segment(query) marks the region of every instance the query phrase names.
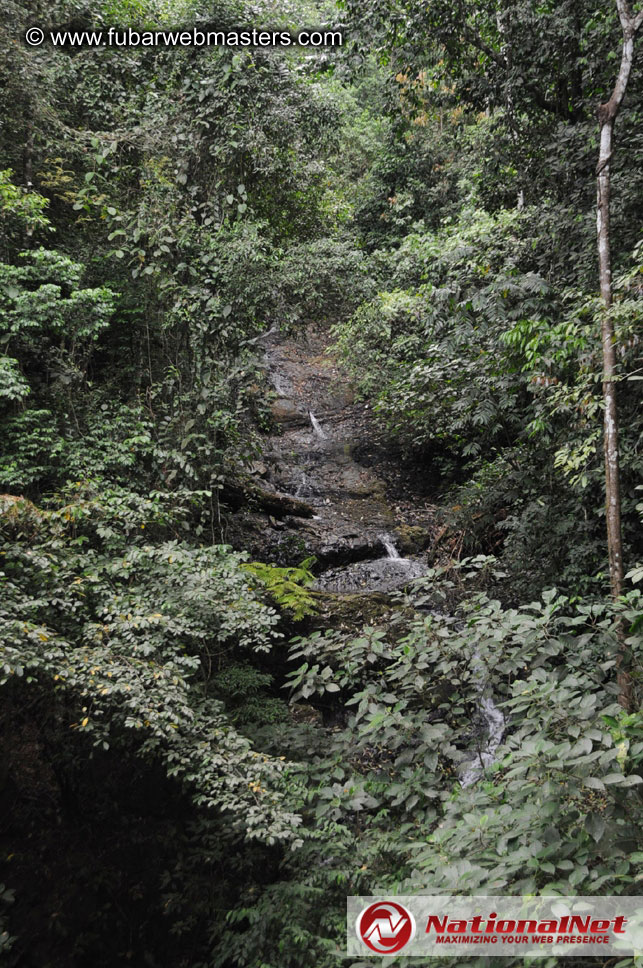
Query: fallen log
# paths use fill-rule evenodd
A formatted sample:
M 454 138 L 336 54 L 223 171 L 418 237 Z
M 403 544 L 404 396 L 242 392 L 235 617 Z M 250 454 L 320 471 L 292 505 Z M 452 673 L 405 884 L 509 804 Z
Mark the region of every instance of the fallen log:
M 243 507 L 258 508 L 278 518 L 282 518 L 289 515 L 301 518 L 313 518 L 315 511 L 311 505 L 292 496 L 278 492 L 273 492 L 261 487 L 254 482 L 246 479 L 235 483 L 226 482 L 223 487 L 220 499 L 233 510 L 238 510 Z

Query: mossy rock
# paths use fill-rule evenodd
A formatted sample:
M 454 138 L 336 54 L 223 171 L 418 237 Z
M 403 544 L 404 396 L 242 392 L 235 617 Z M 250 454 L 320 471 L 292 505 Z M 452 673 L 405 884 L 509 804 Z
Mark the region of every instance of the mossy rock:
M 396 528 L 396 533 L 399 539 L 399 543 L 400 551 L 406 555 L 417 554 L 426 548 L 430 541 L 431 535 L 425 528 L 418 526 L 413 526 L 402 524 Z
M 384 623 L 392 611 L 391 599 L 385 594 L 376 592 L 360 594 L 339 594 L 330 592 L 310 591 L 318 612 L 311 620 L 311 630 L 323 628 L 358 630 L 365 625 Z

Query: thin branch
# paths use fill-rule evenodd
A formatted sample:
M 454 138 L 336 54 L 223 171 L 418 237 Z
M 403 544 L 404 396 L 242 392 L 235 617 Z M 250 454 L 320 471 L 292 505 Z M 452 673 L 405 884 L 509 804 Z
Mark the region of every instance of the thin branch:
M 505 71 L 507 70 L 506 61 L 502 54 L 496 51 L 482 39 L 479 34 L 472 29 L 466 22 L 463 22 L 463 37 L 473 46 L 490 58 Z M 546 98 L 538 86 L 524 77 L 523 80 L 523 85 L 532 95 L 538 106 L 554 114 L 558 114 L 558 106 L 553 102 Z

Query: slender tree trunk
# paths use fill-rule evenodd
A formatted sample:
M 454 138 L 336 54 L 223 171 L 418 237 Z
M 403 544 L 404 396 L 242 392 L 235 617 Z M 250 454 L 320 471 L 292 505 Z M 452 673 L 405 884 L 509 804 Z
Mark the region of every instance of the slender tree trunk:
M 506 79 L 505 90 L 505 105 L 506 119 L 514 149 L 518 151 L 519 139 L 512 86 L 512 79 L 513 55 L 511 36 L 511 25 L 508 11 L 503 12 L 497 11 L 496 16 L 496 24 L 502 43 L 500 52 L 505 64 Z M 517 191 L 516 206 L 519 211 L 524 210 L 525 200 L 524 188 L 519 187 Z
M 616 0 L 623 36 L 622 58 L 618 77 L 610 100 L 599 107 L 600 148 L 597 172 L 597 232 L 600 292 L 604 308 L 601 326 L 603 361 L 604 435 L 607 538 L 611 592 L 616 600 L 622 593 L 624 569 L 623 564 L 620 488 L 618 422 L 616 391 L 616 357 L 612 308 L 612 280 L 610 238 L 610 185 L 615 121 L 625 97 L 633 62 L 635 37 L 643 22 L 643 11 L 634 16 L 628 0 Z M 627 709 L 631 704 L 631 680 L 625 664 L 622 649 L 618 665 L 619 702 Z
M 612 594 L 616 599 L 622 594 L 623 568 L 620 496 L 618 421 L 615 378 L 616 372 L 616 358 L 613 321 L 611 312 L 612 294 L 610 237 L 610 166 L 615 115 L 601 122 L 599 166 L 597 181 L 597 222 L 600 290 L 604 308 L 601 324 L 603 367 L 604 435 L 607 538 L 610 579 Z
M 29 192 L 33 187 L 33 165 L 34 143 L 34 129 L 33 120 L 30 118 L 27 123 L 26 128 L 26 135 L 23 153 L 23 179 L 24 185 Z M 27 224 L 26 232 L 27 240 L 26 248 L 31 250 L 33 243 L 33 227 Z
M 573 64 L 571 75 L 571 93 L 570 118 L 573 123 L 577 123 L 584 117 L 583 100 L 583 77 L 581 63 L 581 40 L 582 26 L 579 12 L 576 9 L 574 17 L 574 32 L 570 44 L 570 58 Z

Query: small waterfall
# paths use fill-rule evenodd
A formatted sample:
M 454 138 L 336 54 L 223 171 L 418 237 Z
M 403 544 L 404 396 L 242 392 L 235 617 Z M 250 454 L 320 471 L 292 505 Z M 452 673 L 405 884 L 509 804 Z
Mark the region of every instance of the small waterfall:
M 316 583 L 316 588 L 341 593 L 364 592 L 364 590 L 390 592 L 403 587 L 415 579 L 427 574 L 427 562 L 418 557 L 410 558 L 402 557 L 396 548 L 394 537 L 387 533 L 379 533 L 377 539 L 385 554 L 377 558 L 355 561 L 349 564 L 326 570 Z
M 392 537 L 387 534 L 381 534 L 379 538 L 386 551 L 388 558 L 397 560 L 401 560 L 401 557 L 396 548 Z
M 271 370 L 269 374 L 269 378 L 276 393 L 281 397 L 287 397 L 291 393 L 291 389 L 280 373 L 276 370 Z
M 302 472 L 301 480 L 296 490 L 295 495 L 296 498 L 301 498 L 302 496 L 306 496 L 310 489 L 308 483 L 306 472 Z
M 309 416 L 312 427 L 314 432 L 318 437 L 322 439 L 326 439 L 326 435 L 314 414 L 312 411 L 309 411 Z
M 460 781 L 462 787 L 472 786 L 482 775 L 485 769 L 494 762 L 496 752 L 502 741 L 505 729 L 505 719 L 503 714 L 498 708 L 491 697 L 484 695 L 485 685 L 483 681 L 480 688 L 479 699 L 479 709 L 484 726 L 479 749 L 462 771 Z M 477 651 L 474 656 L 474 660 L 479 658 Z

